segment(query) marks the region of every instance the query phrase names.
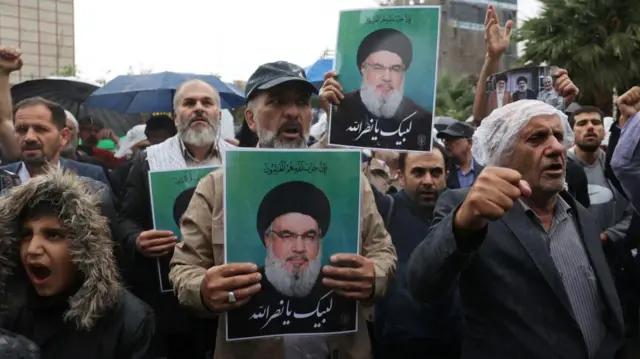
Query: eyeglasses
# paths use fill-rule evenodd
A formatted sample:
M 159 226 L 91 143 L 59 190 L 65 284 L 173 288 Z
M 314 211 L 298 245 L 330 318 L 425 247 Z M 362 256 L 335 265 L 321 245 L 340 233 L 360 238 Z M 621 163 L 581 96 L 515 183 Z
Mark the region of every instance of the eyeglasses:
M 295 240 L 300 237 L 303 241 L 312 242 L 316 241 L 320 236 L 319 232 L 313 231 L 308 231 L 304 233 L 299 234 L 285 230 L 283 231 L 278 231 L 270 230 L 267 234 L 273 233 L 274 234 L 281 239 L 285 241 L 289 241 L 290 242 Z
M 398 75 L 404 73 L 405 69 L 403 65 L 394 65 L 389 67 L 383 66 L 385 65 L 377 64 L 365 63 L 364 65 L 375 72 L 379 74 L 384 73 L 388 70 L 393 74 Z

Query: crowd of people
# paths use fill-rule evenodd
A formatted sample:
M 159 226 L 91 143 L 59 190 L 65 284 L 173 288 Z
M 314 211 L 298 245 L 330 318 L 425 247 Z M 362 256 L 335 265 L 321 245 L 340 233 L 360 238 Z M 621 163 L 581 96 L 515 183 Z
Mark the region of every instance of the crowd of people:
M 329 71 L 319 92 L 305 77 L 302 67 L 283 61 L 261 65 L 247 81 L 245 121 L 236 139 L 219 138 L 221 97 L 207 82 L 187 80 L 175 91 L 173 119 L 160 114 L 131 129 L 122 141 L 91 118 L 77 119 L 58 104 L 38 97 L 12 103 L 8 76 L 23 66 L 19 50 L 0 47 L 0 140 L 3 164 L 0 174 L 0 358 L 192 359 L 311 359 L 428 358 L 451 359 L 515 358 L 528 359 L 594 359 L 637 358 L 640 269 L 637 250 L 640 233 L 640 157 L 640 88 L 634 87 L 617 99 L 620 117 L 612 126 L 608 146 L 604 146 L 604 114 L 597 107 L 583 106 L 569 116 L 543 101 L 524 99 L 486 113 L 485 85 L 478 83 L 473 123 L 455 122 L 436 134 L 431 152 L 362 151 L 359 253 L 337 253 L 322 270 L 323 283 L 345 300 L 359 302 L 357 332 L 336 335 L 289 336 L 241 341 L 226 341 L 225 313 L 242 310 L 265 288 L 264 273 L 255 263 L 225 263 L 224 169 L 212 172 L 200 181 L 180 223 L 180 233 L 153 229 L 148 172 L 222 165 L 224 153 L 234 146 L 285 149 L 329 148 L 326 130 L 310 142 L 311 98 L 316 93 L 326 114 L 345 99 L 338 74 Z M 488 7 L 485 21 L 487 58 L 479 79 L 498 72 L 498 64 L 509 43 L 510 21 L 502 32 L 494 7 Z M 558 70 L 554 90 L 567 106 L 580 94 L 565 70 Z M 160 293 L 157 258 L 171 258 L 169 278 L 174 292 Z M 120 142 L 115 153 L 96 148 L 100 137 Z

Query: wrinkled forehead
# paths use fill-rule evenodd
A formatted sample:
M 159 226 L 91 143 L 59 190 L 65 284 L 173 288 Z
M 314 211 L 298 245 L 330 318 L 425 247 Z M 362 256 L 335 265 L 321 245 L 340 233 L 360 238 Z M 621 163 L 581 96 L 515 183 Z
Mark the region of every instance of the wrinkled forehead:
M 564 136 L 566 129 L 566 127 L 563 123 L 564 120 L 560 118 L 557 114 L 548 114 L 544 115 L 537 115 L 530 118 L 519 132 L 519 137 L 526 137 L 536 133 L 544 132 L 549 133 L 547 132 L 559 133 Z
M 205 83 L 199 82 L 192 82 L 184 85 L 178 92 L 178 97 L 182 102 L 186 99 L 192 99 L 196 100 L 207 99 L 212 99 L 217 97 L 216 91 L 209 85 Z

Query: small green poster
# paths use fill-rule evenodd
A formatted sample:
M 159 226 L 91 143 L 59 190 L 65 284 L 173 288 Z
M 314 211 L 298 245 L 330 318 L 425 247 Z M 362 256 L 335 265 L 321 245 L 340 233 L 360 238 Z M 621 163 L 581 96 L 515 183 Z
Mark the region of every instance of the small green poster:
M 171 231 L 180 238 L 180 219 L 187 208 L 197 185 L 200 180 L 208 174 L 220 167 L 200 167 L 175 170 L 161 171 L 149 171 L 149 183 L 151 203 L 154 226 L 155 230 L 167 230 Z M 158 268 L 160 287 L 161 292 L 168 292 L 173 290 L 168 279 L 169 269 L 169 264 L 171 257 L 170 255 L 158 259 Z

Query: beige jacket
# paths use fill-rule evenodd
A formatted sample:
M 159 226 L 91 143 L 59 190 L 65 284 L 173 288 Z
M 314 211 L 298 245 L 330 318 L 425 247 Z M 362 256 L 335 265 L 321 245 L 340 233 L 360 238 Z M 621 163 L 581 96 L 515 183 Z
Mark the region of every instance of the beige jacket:
M 181 229 L 183 239 L 176 247 L 171 263 L 170 280 L 181 304 L 196 309 L 204 315 L 211 315 L 202 303 L 200 292 L 200 285 L 206 270 L 211 267 L 224 264 L 223 170 L 218 170 L 208 175 L 200 181 L 188 208 L 183 216 Z M 331 358 L 348 359 L 371 359 L 371 351 L 365 318 L 369 313 L 369 309 L 376 300 L 384 296 L 390 281 L 394 277 L 397 258 L 395 249 L 381 217 L 378 212 L 370 185 L 363 175 L 361 207 L 361 254 L 374 261 L 376 274 L 375 291 L 372 301 L 359 305 L 358 329 L 356 333 L 326 336 Z M 284 357 L 282 337 L 232 342 L 226 342 L 225 319 L 222 315 L 218 328 L 214 359 L 280 359 Z

